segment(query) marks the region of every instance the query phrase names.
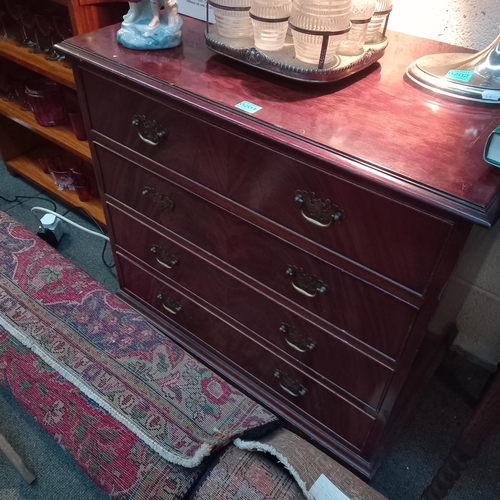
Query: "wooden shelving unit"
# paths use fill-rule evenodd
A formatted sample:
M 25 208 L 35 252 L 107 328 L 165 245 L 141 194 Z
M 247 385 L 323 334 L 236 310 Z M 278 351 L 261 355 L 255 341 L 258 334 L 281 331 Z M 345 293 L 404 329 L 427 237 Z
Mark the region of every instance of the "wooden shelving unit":
M 76 87 L 72 71 L 71 69 L 65 67 L 63 61 L 49 61 L 45 59 L 46 54 L 30 54 L 27 49 L 17 46 L 16 41 L 4 41 L 0 43 L 0 56 L 1 56 L 53 80 L 72 89 L 76 89 Z
M 81 202 L 78 197 L 76 192 L 67 190 L 59 191 L 51 176 L 44 173 L 40 167 L 37 160 L 39 150 L 36 149 L 32 151 L 9 160 L 8 165 L 11 169 L 28 178 L 41 188 L 52 193 L 71 205 L 85 208 L 97 221 L 104 225 L 106 223 L 101 202 L 97 199 L 93 199 L 89 202 Z
M 89 144 L 85 141 L 78 141 L 69 125 L 56 127 L 45 127 L 38 125 L 32 112 L 21 110 L 18 103 L 0 100 L 0 156 L 8 166 L 10 170 L 28 179 L 46 191 L 50 192 L 71 205 L 84 207 L 96 220 L 105 225 L 104 213 L 99 199 L 94 199 L 90 202 L 81 202 L 74 191 L 59 191 L 50 176 L 43 173 L 38 164 L 37 155 L 41 148 L 61 148 L 79 157 L 88 163 L 92 162 Z M 74 35 L 82 34 L 119 21 L 127 9 L 127 3 L 112 0 L 53 0 L 54 2 L 67 7 Z M 72 70 L 66 67 L 64 61 L 47 61 L 44 54 L 32 54 L 25 48 L 19 47 L 15 41 L 0 41 L 0 65 L 3 58 L 45 77 L 49 78 L 68 88 L 75 90 L 76 86 Z
M 21 110 L 18 102 L 7 102 L 0 99 L 0 113 L 23 126 L 29 129 L 48 140 L 87 161 L 92 163 L 92 159 L 89 145 L 87 141 L 81 141 L 77 140 L 72 130 L 68 126 L 46 127 L 39 125 L 36 121 L 34 115 L 31 111 L 27 111 Z

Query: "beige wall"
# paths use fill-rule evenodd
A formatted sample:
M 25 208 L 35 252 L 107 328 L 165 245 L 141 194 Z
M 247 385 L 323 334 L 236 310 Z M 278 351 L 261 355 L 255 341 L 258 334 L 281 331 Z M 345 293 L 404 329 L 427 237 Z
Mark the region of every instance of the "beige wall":
M 479 247 L 470 245 L 465 251 L 473 261 L 467 267 L 459 266 L 453 278 L 454 284 L 464 286 L 467 294 L 464 304 L 457 317 L 459 333 L 453 347 L 469 357 L 492 369 L 500 362 L 500 220 L 491 231 L 476 227 L 473 233 L 473 241 L 480 242 Z M 499 33 L 498 27 L 500 23 L 500 4 L 498 0 L 394 0 L 393 12 L 390 19 L 389 29 L 480 50 L 490 44 Z

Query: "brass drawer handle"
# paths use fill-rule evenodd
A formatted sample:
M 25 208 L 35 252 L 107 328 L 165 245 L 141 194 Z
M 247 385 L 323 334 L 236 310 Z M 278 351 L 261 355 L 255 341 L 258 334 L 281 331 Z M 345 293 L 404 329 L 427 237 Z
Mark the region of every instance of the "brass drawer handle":
M 308 336 L 297 330 L 294 327 L 283 322 L 280 327 L 280 331 L 285 334 L 285 340 L 289 346 L 298 351 L 304 353 L 315 348 L 315 344 Z
M 295 397 L 303 396 L 307 393 L 307 389 L 297 381 L 293 379 L 286 373 L 276 368 L 274 376 L 280 380 L 279 384 L 282 389 L 288 394 Z
M 182 307 L 179 303 L 165 295 L 165 294 L 161 292 L 157 294 L 157 299 L 158 299 L 162 301 L 162 305 L 165 310 L 171 314 L 176 314 L 182 311 Z
M 153 244 L 150 251 L 156 255 L 156 259 L 158 263 L 168 269 L 172 269 L 174 266 L 178 264 L 179 260 L 176 256 L 168 252 L 159 245 Z
M 295 201 L 302 205 L 301 212 L 304 218 L 313 224 L 322 227 L 329 227 L 332 221 L 338 222 L 345 217 L 344 211 L 334 204 L 328 199 L 324 202 L 320 199 L 314 199 L 315 193 L 299 190 L 295 191 Z
M 165 128 L 154 120 L 149 120 L 143 115 L 134 115 L 132 123 L 136 128 L 138 134 L 141 139 L 147 144 L 155 146 L 161 144 L 165 140 L 167 136 L 167 132 Z
M 144 186 L 142 193 L 143 196 L 148 196 L 152 201 L 154 205 L 155 205 L 161 210 L 173 211 L 175 205 L 174 201 L 167 196 L 158 192 L 152 187 Z
M 315 276 L 307 273 L 302 269 L 293 265 L 289 265 L 286 271 L 286 274 L 292 277 L 292 286 L 299 292 L 308 297 L 315 297 L 319 293 L 324 294 L 328 289 L 327 285 Z

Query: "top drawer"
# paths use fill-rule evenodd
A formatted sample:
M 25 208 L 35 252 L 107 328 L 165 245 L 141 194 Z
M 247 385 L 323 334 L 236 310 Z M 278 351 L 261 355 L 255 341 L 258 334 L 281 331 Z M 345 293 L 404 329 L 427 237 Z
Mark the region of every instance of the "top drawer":
M 280 153 L 174 109 L 175 103 L 172 99 L 168 105 L 147 97 L 82 69 L 92 129 L 181 174 L 202 184 L 323 246 L 379 273 L 419 293 L 424 293 L 452 228 L 450 222 L 373 192 Z M 157 121 L 165 130 L 166 138 L 155 146 L 147 142 L 147 126 L 132 124 L 135 116 L 150 122 Z M 104 92 L 107 97 L 105 107 L 100 97 Z

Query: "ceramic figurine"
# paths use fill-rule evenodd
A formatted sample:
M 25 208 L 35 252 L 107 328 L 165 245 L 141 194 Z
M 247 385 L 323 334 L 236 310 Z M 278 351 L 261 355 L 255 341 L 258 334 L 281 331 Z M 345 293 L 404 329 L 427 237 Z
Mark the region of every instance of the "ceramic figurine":
M 131 0 L 129 3 L 129 11 L 124 17 L 121 27 L 117 33 L 117 41 L 129 49 L 146 50 L 172 48 L 178 46 L 181 42 L 181 28 L 183 23 L 178 13 L 178 9 L 177 0 Z M 164 9 L 162 12 L 159 4 L 163 4 Z

